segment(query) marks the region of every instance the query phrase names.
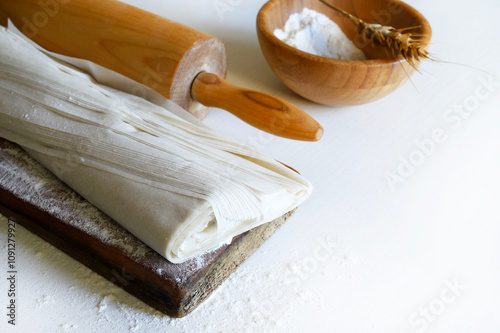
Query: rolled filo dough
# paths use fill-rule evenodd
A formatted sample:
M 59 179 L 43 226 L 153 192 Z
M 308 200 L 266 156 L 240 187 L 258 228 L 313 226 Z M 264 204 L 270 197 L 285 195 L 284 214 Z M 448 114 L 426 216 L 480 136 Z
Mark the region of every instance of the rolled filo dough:
M 172 103 L 166 109 L 135 96 L 95 83 L 91 76 L 50 57 L 7 29 L 0 28 L 0 136 L 23 147 L 29 154 L 85 198 L 171 262 L 179 263 L 230 240 L 235 236 L 257 226 L 275 219 L 295 208 L 310 196 L 313 187 L 306 179 L 273 159 L 235 140 L 211 130 Z

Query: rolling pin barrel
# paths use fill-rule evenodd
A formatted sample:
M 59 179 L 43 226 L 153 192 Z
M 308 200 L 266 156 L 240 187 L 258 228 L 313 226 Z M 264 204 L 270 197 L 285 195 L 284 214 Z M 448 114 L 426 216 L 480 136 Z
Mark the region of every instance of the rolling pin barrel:
M 225 76 L 226 70 L 226 54 L 224 45 L 220 40 L 210 35 L 118 1 L 110 0 L 56 0 L 50 1 L 26 0 L 1 0 L 0 4 L 15 26 L 35 42 L 48 50 L 65 55 L 89 60 L 126 76 L 155 90 L 178 104 L 202 120 L 208 112 L 208 108 L 194 101 L 190 94 L 190 87 L 197 74 L 203 71 Z
M 207 115 L 210 107 L 219 107 L 227 110 L 251 125 L 275 135 L 298 140 L 317 141 L 322 137 L 323 129 L 315 120 L 302 110 L 276 97 L 267 94 L 244 89 L 230 85 L 224 80 L 227 64 L 224 44 L 218 38 L 162 17 L 115 0 L 0 0 L 0 15 L 3 11 L 17 28 L 28 37 L 47 50 L 64 55 L 88 60 L 128 77 L 153 89 L 176 103 L 200 119 Z

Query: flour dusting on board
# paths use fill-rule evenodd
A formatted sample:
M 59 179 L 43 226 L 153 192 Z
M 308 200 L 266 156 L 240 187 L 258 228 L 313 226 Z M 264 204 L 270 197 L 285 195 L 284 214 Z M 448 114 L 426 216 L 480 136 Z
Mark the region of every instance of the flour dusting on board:
M 13 145 L 8 148 L 0 148 L 0 154 L 4 154 L 6 158 L 0 159 L 0 187 L 7 189 L 23 200 L 38 207 L 62 220 L 67 222 L 104 242 L 122 248 L 131 258 L 142 258 L 150 250 L 146 245 L 131 241 L 135 237 L 111 220 L 100 211 L 62 183 L 52 174 L 18 147 Z M 14 161 L 23 161 L 18 164 Z
M 343 32 L 337 24 L 331 20 L 325 15 L 309 9 L 305 8 L 301 13 L 296 13 L 291 15 L 285 25 L 283 30 L 277 28 L 274 33 L 276 37 L 293 47 L 305 52 L 325 57 L 340 59 L 361 60 L 366 59 L 364 53 L 358 48 L 354 44 Z
M 203 268 L 213 255 L 214 251 L 218 251 L 225 244 L 209 250 L 199 256 L 187 261 L 181 265 L 172 264 L 165 259 L 68 187 L 40 164 L 32 158 L 18 146 L 3 140 L 0 144 L 0 188 L 4 188 L 26 202 L 31 204 L 76 228 L 96 238 L 105 244 L 120 249 L 124 254 L 132 259 L 155 269 L 162 277 L 170 279 L 175 283 L 181 284 L 195 272 Z M 127 272 L 117 272 L 122 275 Z

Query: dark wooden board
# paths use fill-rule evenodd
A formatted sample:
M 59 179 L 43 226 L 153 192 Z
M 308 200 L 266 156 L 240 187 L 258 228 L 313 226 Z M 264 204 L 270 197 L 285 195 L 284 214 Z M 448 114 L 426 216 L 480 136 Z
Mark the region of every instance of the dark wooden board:
M 2 26 L 7 27 L 8 21 L 7 15 L 3 12 L 1 8 L 0 9 L 0 26 Z
M 253 229 L 233 239 L 231 245 L 226 245 L 181 264 L 173 264 L 148 247 L 73 191 L 16 145 L 0 138 L 0 213 L 15 221 L 152 307 L 172 317 L 183 317 L 195 309 L 290 216 L 291 212 L 274 221 Z

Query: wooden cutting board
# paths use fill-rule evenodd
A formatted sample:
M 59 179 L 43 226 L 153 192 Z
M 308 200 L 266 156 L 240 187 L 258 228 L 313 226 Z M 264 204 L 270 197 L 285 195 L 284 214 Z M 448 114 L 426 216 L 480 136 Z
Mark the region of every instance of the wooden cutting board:
M 291 212 L 269 223 L 256 228 L 234 238 L 231 244 L 222 247 L 181 264 L 173 264 L 155 252 L 68 187 L 15 144 L 0 138 L 0 213 L 20 224 L 123 289 L 154 308 L 172 317 L 183 317 L 195 309 L 290 216 Z

